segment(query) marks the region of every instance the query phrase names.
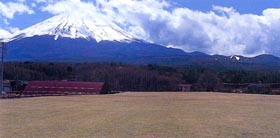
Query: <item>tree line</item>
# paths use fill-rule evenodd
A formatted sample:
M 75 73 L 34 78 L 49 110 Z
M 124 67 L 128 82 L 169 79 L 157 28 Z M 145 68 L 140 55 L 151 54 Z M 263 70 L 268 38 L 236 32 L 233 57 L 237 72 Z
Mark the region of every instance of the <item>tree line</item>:
M 4 80 L 20 80 L 24 81 L 39 80 L 57 80 L 80 81 L 107 82 L 111 90 L 116 91 L 174 91 L 178 90 L 178 84 L 193 84 L 193 90 L 202 91 L 214 91 L 218 89 L 222 83 L 240 84 L 247 83 L 280 83 L 280 72 L 259 72 L 253 71 L 231 70 L 225 70 L 221 71 L 217 70 L 211 70 L 203 68 L 187 67 L 184 68 L 153 65 L 131 65 L 119 63 L 48 63 L 26 62 L 6 62 L 4 69 Z

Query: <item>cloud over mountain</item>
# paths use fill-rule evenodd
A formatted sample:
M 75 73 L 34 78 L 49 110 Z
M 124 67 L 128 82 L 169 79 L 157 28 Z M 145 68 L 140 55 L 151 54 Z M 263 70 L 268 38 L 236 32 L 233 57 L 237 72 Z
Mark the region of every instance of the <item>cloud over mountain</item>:
M 79 0 L 69 0 L 67 1 L 62 1 L 55 3 L 49 4 L 42 8 L 42 11 L 46 11 L 52 14 L 69 14 L 73 15 L 73 14 L 77 16 L 90 16 L 94 15 L 95 12 L 96 14 L 96 8 L 94 4 L 90 2 L 82 2 Z
M 115 0 L 106 1 L 102 0 L 98 0 L 102 11 L 108 14 L 121 24 L 125 24 L 128 30 L 156 43 L 175 46 L 183 49 L 187 51 L 200 51 L 212 54 L 219 54 L 232 55 L 236 54 L 245 55 L 254 55 L 266 53 L 274 54 L 279 56 L 280 50 L 279 44 L 280 36 L 277 34 L 280 34 L 280 9 L 267 9 L 263 11 L 263 15 L 241 14 L 233 8 L 214 6 L 212 11 L 206 12 L 195 11 L 187 8 L 176 8 L 164 1 L 155 1 L 147 0 L 137 1 L 125 0 L 121 1 Z
M 0 28 L 0 39 L 3 38 L 7 38 L 11 36 L 11 34 L 7 31 Z
M 242 55 L 251 56 L 266 53 L 272 54 L 280 56 L 280 9 L 268 9 L 264 10 L 262 15 L 248 14 L 242 14 L 240 13 L 232 7 L 222 7 L 213 5 L 213 9 L 207 12 L 198 11 L 185 7 L 178 7 L 164 0 L 97 0 L 93 1 L 89 0 L 84 1 L 82 0 L 34 0 L 33 3 L 36 2 L 41 11 L 50 13 L 56 15 L 64 13 L 68 13 L 77 16 L 85 16 L 103 13 L 105 17 L 115 22 L 127 31 L 146 40 L 168 46 L 178 47 L 187 51 L 199 51 L 211 54 L 236 55 Z M 32 9 L 30 9 L 29 13 L 32 13 Z

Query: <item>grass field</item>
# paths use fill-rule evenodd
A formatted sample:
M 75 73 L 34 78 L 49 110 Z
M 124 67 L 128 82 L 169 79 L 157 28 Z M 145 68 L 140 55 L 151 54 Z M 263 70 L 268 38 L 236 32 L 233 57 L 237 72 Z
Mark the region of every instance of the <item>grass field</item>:
M 239 94 L 203 93 L 121 93 L 123 94 L 109 95 L 81 96 L 57 97 L 44 97 L 4 100 L 0 100 L 0 137 L 3 138 L 101 138 L 197 138 L 280 138 L 280 96 L 251 95 Z

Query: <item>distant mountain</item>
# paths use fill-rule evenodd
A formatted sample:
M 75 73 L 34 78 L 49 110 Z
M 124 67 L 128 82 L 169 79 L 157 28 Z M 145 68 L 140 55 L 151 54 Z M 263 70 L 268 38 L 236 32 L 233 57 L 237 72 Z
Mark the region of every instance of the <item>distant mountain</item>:
M 88 40 L 80 38 L 74 39 L 61 37 L 57 40 L 53 39 L 54 36 L 45 35 L 43 36 L 35 36 L 12 41 L 6 44 L 7 48 L 6 60 L 11 61 L 32 61 L 69 62 L 121 62 L 131 64 L 154 64 L 170 66 L 185 67 L 195 67 L 230 70 L 275 71 L 280 71 L 280 58 L 270 55 L 262 55 L 255 57 L 231 56 L 213 55 L 213 56 L 198 52 L 186 53 L 180 49 L 168 48 L 162 46 L 141 41 L 134 41 L 129 43 L 125 42 L 105 41 L 97 42 L 93 39 Z
M 7 50 L 6 59 L 8 61 L 36 61 L 65 62 L 120 62 L 132 64 L 156 64 L 169 66 L 186 67 L 196 67 L 216 69 L 235 70 L 247 70 L 270 71 L 280 71 L 280 59 L 271 55 L 262 55 L 252 58 L 235 55 L 234 56 L 208 55 L 204 53 L 198 52 L 187 53 L 182 50 L 173 48 L 169 48 L 159 45 L 146 42 L 126 32 L 122 29 L 112 22 L 102 18 L 101 16 L 97 15 L 93 17 L 74 17 L 67 15 L 58 15 L 19 32 L 6 43 Z
M 252 58 L 252 62 L 255 63 L 261 64 L 274 65 L 272 64 L 276 65 L 279 65 L 280 63 L 280 58 L 278 57 L 276 57 L 272 55 L 266 54 L 262 54 L 264 55 L 255 56 L 257 57 Z
M 280 71 L 280 58 L 270 55 L 264 54 L 266 55 L 261 55 L 254 57 L 247 57 L 236 55 L 231 56 L 215 55 L 211 56 L 213 57 L 209 57 L 206 59 L 202 59 L 204 64 L 199 64 L 201 63 L 197 62 L 198 66 L 202 66 L 206 68 L 222 69 L 231 70 L 238 70 L 265 71 Z

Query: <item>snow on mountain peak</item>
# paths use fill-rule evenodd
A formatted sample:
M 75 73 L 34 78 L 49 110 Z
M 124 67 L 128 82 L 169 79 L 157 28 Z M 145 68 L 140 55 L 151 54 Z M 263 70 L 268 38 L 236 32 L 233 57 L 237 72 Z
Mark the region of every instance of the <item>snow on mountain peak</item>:
M 55 40 L 59 39 L 59 37 L 65 37 L 74 39 L 77 38 L 91 39 L 92 38 L 96 40 L 98 42 L 106 40 L 108 41 L 112 41 L 129 42 L 135 40 L 136 38 L 132 35 L 126 32 L 115 24 L 114 23 L 107 20 L 101 16 L 97 14 L 92 16 L 86 16 L 88 17 L 63 14 L 62 15 L 58 15 L 48 19 L 35 25 L 23 30 L 16 34 L 14 39 L 19 39 L 23 37 L 30 37 L 38 35 L 53 35 Z
M 235 55 L 233 56 L 231 56 L 230 59 L 234 59 L 238 61 L 240 60 L 240 57 Z

